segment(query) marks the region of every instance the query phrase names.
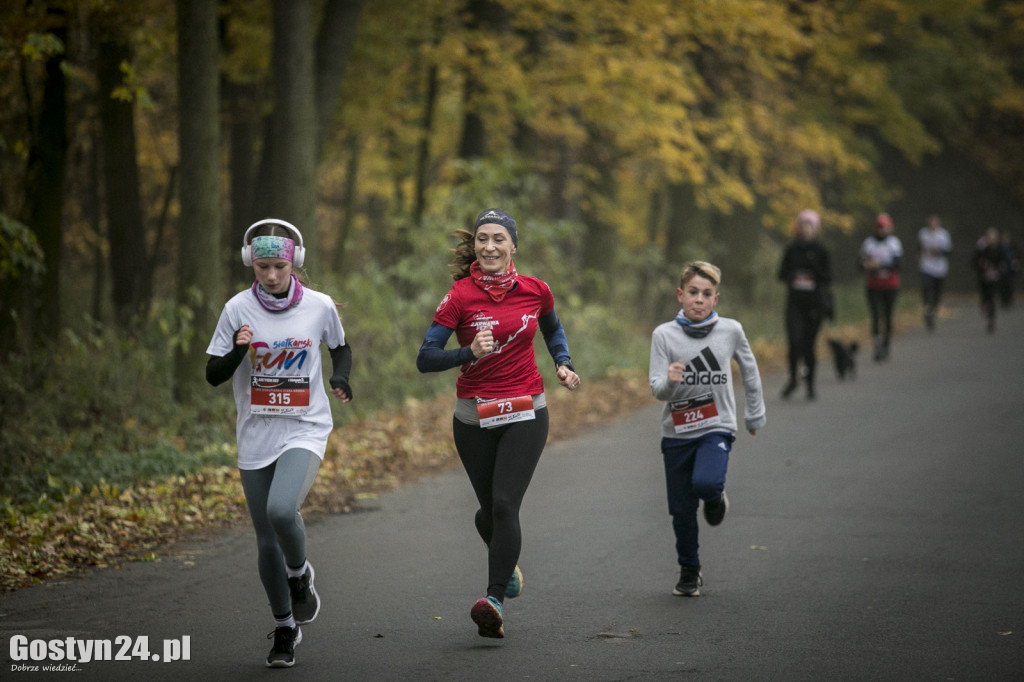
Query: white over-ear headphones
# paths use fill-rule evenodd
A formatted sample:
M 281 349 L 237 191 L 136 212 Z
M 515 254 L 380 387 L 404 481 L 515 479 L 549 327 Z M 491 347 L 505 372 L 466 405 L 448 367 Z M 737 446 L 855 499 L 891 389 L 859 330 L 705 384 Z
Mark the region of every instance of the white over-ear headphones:
M 241 253 L 243 264 L 248 267 L 253 265 L 252 252 L 252 248 L 250 243 L 249 236 L 253 230 L 259 226 L 267 224 L 274 224 L 283 226 L 292 231 L 298 238 L 298 242 L 295 247 L 292 264 L 295 268 L 302 267 L 304 261 L 305 251 L 302 234 L 294 225 L 285 221 L 278 219 L 265 219 L 252 224 L 246 231 L 243 238 L 243 245 L 241 249 Z

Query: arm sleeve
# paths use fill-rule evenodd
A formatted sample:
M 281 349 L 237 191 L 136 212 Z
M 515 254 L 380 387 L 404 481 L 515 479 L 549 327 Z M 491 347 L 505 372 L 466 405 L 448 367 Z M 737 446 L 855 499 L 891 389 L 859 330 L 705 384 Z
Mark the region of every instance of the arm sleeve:
M 902 269 L 901 268 L 903 252 L 902 242 L 897 238 L 893 238 L 891 248 L 892 254 L 893 256 L 891 268 L 898 270 Z
M 832 282 L 832 275 L 831 260 L 829 252 L 826 248 L 822 247 L 821 250 L 821 271 L 819 274 L 821 282 L 826 286 L 830 286 Z
M 762 385 L 756 360 L 745 334 L 741 328 L 736 345 L 736 349 L 733 356 L 739 367 L 744 386 L 745 400 L 744 420 L 747 430 L 758 430 L 766 425 L 766 413 Z
M 790 251 L 788 247 L 784 252 L 777 271 L 777 279 L 788 284 L 789 272 L 789 255 Z
M 556 367 L 567 366 L 570 370 L 575 371 L 569 352 L 567 341 L 564 330 L 556 313 L 553 308 L 550 313 L 540 318 L 538 322 L 549 352 L 554 361 Z
M 351 401 L 353 395 L 352 390 L 349 384 L 349 377 L 351 372 L 352 362 L 352 353 L 351 348 L 347 343 L 340 346 L 329 349 L 333 368 L 332 375 L 329 380 L 329 383 L 332 388 L 340 388 L 345 392 Z
M 236 344 L 231 351 L 222 356 L 210 356 L 206 368 L 206 380 L 213 386 L 218 386 L 231 378 L 245 357 L 249 346 Z M 235 330 L 232 341 L 237 341 L 237 336 L 240 330 Z
M 445 350 L 445 346 L 454 330 L 438 323 L 433 321 L 427 332 L 416 359 L 416 366 L 421 373 L 436 372 L 442 371 L 471 362 L 474 358 L 471 346 L 460 347 L 450 350 Z
M 657 330 L 653 333 L 649 367 L 649 381 L 653 397 L 661 401 L 671 401 L 679 385 L 668 380 L 668 368 L 671 362 L 664 337 Z

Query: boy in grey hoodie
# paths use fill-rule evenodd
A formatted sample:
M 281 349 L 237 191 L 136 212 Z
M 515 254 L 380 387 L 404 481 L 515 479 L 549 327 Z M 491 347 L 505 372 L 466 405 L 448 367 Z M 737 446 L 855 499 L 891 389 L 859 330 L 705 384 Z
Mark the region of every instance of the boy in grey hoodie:
M 744 425 L 752 435 L 766 424 L 762 386 L 756 361 L 742 327 L 736 320 L 719 317 L 714 309 L 719 300 L 720 269 L 709 263 L 695 260 L 684 267 L 676 294 L 682 307 L 675 320 L 660 325 L 653 331 L 649 371 L 649 378 L 653 397 L 665 402 L 662 421 L 662 450 L 665 468 L 669 508 L 676 538 L 677 559 L 681 569 L 680 578 L 672 593 L 679 596 L 698 596 L 702 578 L 698 549 L 697 508 L 703 499 L 705 520 L 711 527 L 721 523 L 729 507 L 724 488 L 729 455 L 738 427 L 730 359 L 735 359 L 739 367 L 745 391 Z

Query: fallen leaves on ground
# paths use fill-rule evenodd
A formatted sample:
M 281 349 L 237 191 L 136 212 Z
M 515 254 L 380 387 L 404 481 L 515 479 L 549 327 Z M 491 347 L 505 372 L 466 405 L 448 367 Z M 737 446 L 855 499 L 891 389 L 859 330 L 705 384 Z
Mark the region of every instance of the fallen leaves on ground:
M 0 591 L 10 591 L 91 568 L 118 564 L 128 560 L 159 561 L 158 550 L 184 537 L 249 521 L 237 467 L 220 467 L 159 482 L 141 482 L 122 491 L 108 484 L 88 491 L 70 490 L 61 500 L 29 509 L 9 506 L 0 510 L 4 516 L 0 546 Z M 335 430 L 329 441 L 325 460 L 302 508 L 306 517 L 351 511 L 357 503 L 401 484 L 458 465 L 451 434 L 451 419 L 454 397 L 447 395 L 429 400 L 409 400 L 398 410 L 379 413 L 368 419 Z M 552 384 L 546 392 L 551 416 L 549 442 L 561 440 L 616 420 L 653 401 L 645 374 L 624 373 L 605 379 L 584 382 L 579 391 L 571 392 Z M 762 376 L 782 368 L 785 350 L 778 342 L 755 342 L 754 349 Z M 850 339 L 865 336 L 864 323 L 824 329 L 820 341 L 827 336 Z M 909 327 L 917 312 L 897 314 L 897 332 Z M 818 357 L 827 358 L 827 350 L 821 349 Z
M 107 485 L 65 493 L 62 500 L 32 508 L 10 507 L 3 509 L 3 535 L 0 539 L 0 591 L 10 591 L 91 568 L 111 566 L 130 560 L 159 560 L 158 550 L 184 537 L 249 521 L 237 467 L 220 467 L 159 482 L 140 482 L 123 490 Z M 351 511 L 359 501 L 417 478 L 458 465 L 451 434 L 451 419 L 454 397 L 447 395 L 431 400 L 409 400 L 397 410 L 376 414 L 372 418 L 336 429 L 329 442 L 325 459 L 302 508 L 306 517 Z M 557 386 L 546 391 L 552 418 L 548 442 L 564 439 L 591 427 L 615 420 L 652 401 L 645 376 L 624 375 L 588 383 L 573 394 Z

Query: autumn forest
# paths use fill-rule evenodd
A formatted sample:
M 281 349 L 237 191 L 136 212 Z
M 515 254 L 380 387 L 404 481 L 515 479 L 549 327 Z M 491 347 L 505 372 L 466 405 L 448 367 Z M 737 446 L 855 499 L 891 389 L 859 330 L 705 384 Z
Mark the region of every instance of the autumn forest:
M 230 442 L 230 397 L 204 382 L 205 348 L 224 300 L 253 280 L 238 257 L 243 231 L 261 217 L 280 217 L 302 228 L 311 283 L 338 300 L 355 355 L 355 416 L 450 388 L 450 382 L 416 375 L 413 358 L 439 298 L 447 290 L 452 230 L 464 228 L 483 207 L 502 206 L 520 220 L 519 269 L 551 283 L 581 374 L 592 378 L 646 366 L 650 329 L 675 311 L 674 283 L 683 260 L 697 256 L 719 263 L 725 273 L 723 303 L 762 313 L 766 325 L 777 324 L 780 294 L 773 272 L 798 210 L 817 208 L 842 281 L 856 282 L 853 254 L 876 212 L 889 211 L 907 245 L 930 212 L 940 213 L 965 250 L 988 224 L 1024 234 L 1024 1 L 975 0 L 21 0 L 0 4 L 0 320 L 5 345 L 0 395 L 2 477 L 30 489 L 70 468 L 87 471 L 101 454 L 134 453 L 181 462 L 210 443 Z M 0 490 L 9 503 L 25 490 Z M 966 269 L 953 279 L 969 290 Z

